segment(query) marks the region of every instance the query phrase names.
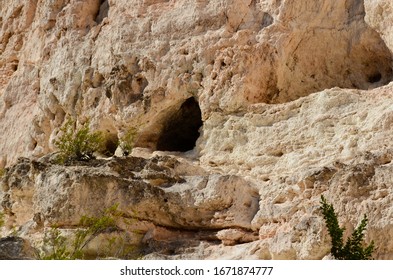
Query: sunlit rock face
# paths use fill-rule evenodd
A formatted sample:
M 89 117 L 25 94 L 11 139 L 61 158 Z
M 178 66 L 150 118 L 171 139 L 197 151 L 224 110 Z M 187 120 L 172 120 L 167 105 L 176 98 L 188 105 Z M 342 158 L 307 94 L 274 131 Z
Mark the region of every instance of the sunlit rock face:
M 75 228 L 82 214 L 97 214 L 101 208 L 118 202 L 125 216 L 137 215 L 140 222 L 136 227 L 144 236 L 134 242 L 143 245 L 146 258 L 218 258 L 321 259 L 329 253 L 329 239 L 319 208 L 319 200 L 322 193 L 335 205 L 342 223 L 350 231 L 366 212 L 370 221 L 365 240 L 385 245 L 376 247 L 375 259 L 393 259 L 392 217 L 391 164 L 392 153 L 393 29 L 393 4 L 386 0 L 305 1 L 279 0 L 105 0 L 39 0 L 27 1 L 1 0 L 0 6 L 0 168 L 7 167 L 0 192 L 0 202 L 7 219 L 3 232 L 19 226 L 24 236 L 34 243 L 39 233 L 55 224 Z M 64 123 L 71 118 L 77 120 L 78 126 L 89 120 L 92 131 L 99 130 L 106 134 L 106 150 L 96 163 L 61 166 L 44 156 L 56 150 L 55 142 Z M 126 159 L 118 146 L 121 139 L 132 127 L 137 129 L 133 152 Z

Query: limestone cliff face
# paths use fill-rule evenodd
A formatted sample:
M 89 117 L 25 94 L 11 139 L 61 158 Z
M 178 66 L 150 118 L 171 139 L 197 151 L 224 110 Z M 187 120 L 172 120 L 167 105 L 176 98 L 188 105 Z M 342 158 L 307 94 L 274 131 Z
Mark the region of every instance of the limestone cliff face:
M 27 238 L 54 224 L 74 227 L 82 214 L 93 214 L 103 207 L 118 202 L 122 211 L 130 217 L 137 213 L 144 236 L 143 243 L 151 257 L 170 257 L 158 244 L 170 244 L 175 258 L 227 258 L 320 259 L 329 253 L 329 240 L 318 208 L 320 195 L 324 194 L 334 204 L 347 227 L 356 224 L 365 212 L 369 217 L 368 239 L 377 243 L 376 258 L 393 258 L 393 245 L 385 243 L 392 238 L 392 125 L 393 115 L 391 97 L 393 89 L 393 4 L 386 0 L 305 1 L 249 0 L 122 0 L 112 1 L 44 0 L 24 1 L 0 0 L 0 167 L 8 167 L 0 192 L 3 210 L 9 217 L 7 227 L 20 226 Z M 54 143 L 60 128 L 70 116 L 82 123 L 89 119 L 93 130 L 103 130 L 108 138 L 108 153 L 113 154 L 116 148 L 113 144 L 131 127 L 138 127 L 137 147 L 130 158 L 100 159 L 88 166 L 59 166 L 41 157 L 55 150 Z M 184 241 L 181 246 L 175 242 L 180 236 Z

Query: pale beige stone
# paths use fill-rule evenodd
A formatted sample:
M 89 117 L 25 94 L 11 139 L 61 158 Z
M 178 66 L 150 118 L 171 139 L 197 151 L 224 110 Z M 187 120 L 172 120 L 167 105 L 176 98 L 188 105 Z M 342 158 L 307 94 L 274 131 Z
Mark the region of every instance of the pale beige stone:
M 104 1 L 93 0 L 87 1 L 28 1 L 21 3 L 3 0 L 1 37 L 3 51 L 1 55 L 2 83 L 1 125 L 5 135 L 16 135 L 9 139 L 3 137 L 2 159 L 11 165 L 18 156 L 40 156 L 54 148 L 53 141 L 66 115 L 91 120 L 93 127 L 119 135 L 130 126 L 140 126 L 139 145 L 155 148 L 157 138 L 167 117 L 188 97 L 193 96 L 198 99 L 204 119 L 208 119 L 216 110 L 231 113 L 255 103 L 278 103 L 285 102 L 334 86 L 365 89 L 372 88 L 388 83 L 392 77 L 390 52 L 385 43 L 390 39 L 388 30 L 371 23 L 372 27 L 383 30 L 382 39 L 367 23 L 372 22 L 375 6 L 366 1 L 364 10 L 362 2 L 352 0 L 333 4 L 326 0 L 307 5 L 301 2 L 253 1 Z M 382 17 L 381 24 L 389 23 L 389 17 Z M 17 114 L 24 111 L 23 117 Z
M 369 218 L 366 241 L 374 240 L 377 245 L 375 259 L 393 259 L 392 203 L 391 178 L 392 139 L 393 43 L 393 4 L 387 0 L 307 1 L 245 0 L 134 0 L 102 1 L 57 0 L 27 1 L 1 0 L 0 6 L 0 168 L 8 167 L 0 192 L 0 204 L 7 217 L 5 233 L 15 225 L 26 239 L 38 240 L 44 229 L 57 222 L 64 227 L 76 225 L 82 214 L 95 214 L 116 202 L 127 215 L 138 213 L 144 237 L 140 240 L 148 249 L 146 258 L 321 259 L 329 254 L 329 237 L 319 210 L 320 195 L 324 194 L 338 211 L 341 223 L 351 230 L 366 212 Z M 99 159 L 93 166 L 58 166 L 50 162 L 51 157 L 39 158 L 53 151 L 60 128 L 69 117 L 76 118 L 81 125 L 89 118 L 92 130 L 102 130 L 114 143 L 132 127 L 138 128 L 135 148 L 130 158 Z M 203 122 L 195 148 L 187 153 L 156 151 L 157 144 L 168 123 L 192 96 L 200 108 Z M 121 157 L 123 152 L 118 148 L 115 155 Z

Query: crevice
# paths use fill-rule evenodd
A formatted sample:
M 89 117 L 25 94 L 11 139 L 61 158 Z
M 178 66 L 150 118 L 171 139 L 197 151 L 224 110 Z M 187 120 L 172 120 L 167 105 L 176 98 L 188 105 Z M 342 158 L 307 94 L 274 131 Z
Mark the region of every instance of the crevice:
M 107 17 L 108 17 L 109 11 L 109 5 L 108 0 L 100 0 L 100 7 L 97 14 L 95 18 L 96 23 L 98 24 L 102 23 L 103 20 Z
M 268 13 L 265 12 L 262 17 L 261 29 L 269 26 L 272 24 L 273 24 L 274 20 L 272 16 Z
M 12 15 L 11 13 L 10 18 L 15 18 L 19 17 L 22 13 L 24 5 L 23 7 L 23 5 L 18 7 L 12 12 Z

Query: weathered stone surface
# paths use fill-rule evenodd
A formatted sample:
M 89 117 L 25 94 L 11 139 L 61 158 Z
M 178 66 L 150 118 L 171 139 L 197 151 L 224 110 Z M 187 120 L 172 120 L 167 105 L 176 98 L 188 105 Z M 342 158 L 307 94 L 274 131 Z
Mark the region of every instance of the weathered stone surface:
M 255 103 L 282 103 L 334 86 L 363 89 L 373 88 L 389 83 L 393 77 L 391 52 L 389 48 L 390 29 L 384 27 L 390 24 L 389 16 L 377 16 L 380 10 L 389 15 L 389 4 L 385 1 L 364 1 L 347 0 L 338 4 L 323 0 L 311 4 L 293 1 L 157 1 L 46 1 L 19 1 L 3 0 L 1 23 L 2 52 L 0 59 L 2 81 L 0 89 L 1 98 L 2 164 L 13 164 L 18 156 L 40 156 L 53 149 L 53 140 L 66 116 L 77 116 L 80 121 L 91 118 L 93 127 L 119 136 L 130 126 L 140 126 L 139 145 L 155 148 L 160 134 L 167 121 L 187 98 L 194 96 L 198 101 L 205 121 L 216 111 L 231 113 Z M 382 36 L 369 26 L 367 20 Z
M 335 206 L 342 224 L 350 231 L 366 212 L 369 218 L 366 241 L 374 240 L 377 245 L 375 259 L 393 259 L 392 202 L 392 155 L 393 5 L 389 0 L 302 1 L 245 0 L 151 0 L 27 1 L 1 0 L 0 6 L 0 167 L 7 167 L 0 191 L 1 207 L 7 218 L 5 232 L 16 225 L 29 238 L 53 224 L 69 227 L 76 225 L 81 215 L 94 215 L 117 202 L 123 214 L 140 219 L 137 227 L 144 235 L 138 242 L 144 245 L 147 258 L 212 258 L 321 259 L 329 254 L 329 239 L 319 208 L 320 195 L 324 194 Z M 75 117 L 81 124 L 90 119 L 92 129 L 105 131 L 113 154 L 115 144 L 130 127 L 138 127 L 138 133 L 132 157 L 94 160 L 88 164 L 58 165 L 51 163 L 50 157 L 39 158 L 52 151 L 61 126 L 68 117 Z M 118 148 L 115 155 L 123 155 Z
M 82 215 L 97 216 L 105 209 L 118 203 L 118 210 L 128 217 L 148 221 L 158 226 L 186 230 L 210 230 L 237 227 L 247 229 L 251 229 L 251 222 L 258 209 L 259 192 L 247 182 L 236 176 L 213 174 L 206 176 L 179 176 L 173 172 L 173 166 L 182 164 L 172 157 L 156 157 L 148 160 L 141 158 L 129 157 L 131 158 L 115 158 L 111 160 L 96 160 L 83 165 L 78 164 L 67 166 L 63 166 L 42 162 L 23 160 L 9 170 L 3 180 L 2 188 L 4 192 L 2 204 L 7 214 L 13 216 L 14 223 L 8 227 L 23 225 L 33 220 L 46 226 L 55 225 L 65 227 L 77 226 Z
M 201 150 L 201 160 L 205 166 L 218 166 L 227 173 L 236 174 L 248 174 L 267 181 L 275 177 L 295 176 L 302 177 L 301 172 L 307 172 L 311 169 L 320 168 L 331 165 L 334 161 L 352 162 L 357 160 L 358 156 L 366 152 L 374 153 L 390 149 L 390 140 L 393 134 L 390 129 L 391 109 L 391 103 L 388 101 L 393 84 L 373 91 L 342 90 L 335 88 L 318 93 L 286 104 L 275 106 L 264 104 L 253 105 L 250 110 L 236 115 L 213 114 L 205 123 L 204 132 L 199 141 Z
M 391 23 L 393 19 L 393 15 L 392 11 L 393 9 L 393 5 L 391 1 L 383 0 L 375 0 L 377 1 L 369 0 L 365 0 L 364 3 L 366 12 L 365 19 L 366 22 L 379 33 L 380 33 L 390 50 L 393 50 L 393 29 Z

